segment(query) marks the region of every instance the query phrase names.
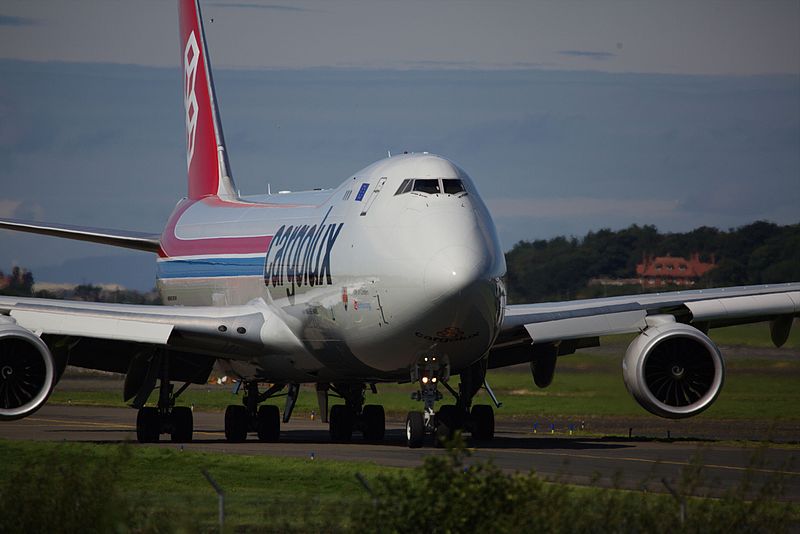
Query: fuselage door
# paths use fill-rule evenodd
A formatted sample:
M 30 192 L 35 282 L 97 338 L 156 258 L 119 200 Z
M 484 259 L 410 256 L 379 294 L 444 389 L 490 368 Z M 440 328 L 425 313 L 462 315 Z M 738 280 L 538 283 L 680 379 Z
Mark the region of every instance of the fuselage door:
M 379 180 L 379 181 L 373 190 L 360 215 L 365 216 L 385 184 L 388 178 L 384 177 Z

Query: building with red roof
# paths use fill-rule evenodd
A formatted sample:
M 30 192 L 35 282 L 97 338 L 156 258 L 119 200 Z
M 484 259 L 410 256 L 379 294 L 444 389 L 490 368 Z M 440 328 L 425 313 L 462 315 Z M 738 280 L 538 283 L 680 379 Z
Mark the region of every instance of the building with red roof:
M 693 253 L 690 259 L 668 256 L 652 257 L 645 257 L 642 263 L 637 265 L 636 272 L 641 284 L 645 286 L 664 286 L 668 285 L 687 286 L 693 286 L 703 275 L 716 266 L 713 256 L 711 263 L 701 261 L 698 253 Z

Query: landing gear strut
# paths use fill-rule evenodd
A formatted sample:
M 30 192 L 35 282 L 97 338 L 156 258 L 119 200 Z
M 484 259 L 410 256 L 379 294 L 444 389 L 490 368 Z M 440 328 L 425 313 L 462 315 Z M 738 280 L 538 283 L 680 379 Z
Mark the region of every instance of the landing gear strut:
M 260 403 L 275 396 L 286 387 L 286 384 L 275 384 L 263 393 L 259 393 L 257 381 L 245 382 L 245 394 L 242 405 L 230 405 L 226 408 L 224 422 L 226 439 L 231 442 L 245 442 L 249 432 L 257 433 L 259 441 L 266 442 L 275 442 L 279 441 L 281 419 L 278 407 L 273 405 L 265 405 L 259 406 Z M 284 422 L 288 422 L 296 401 L 299 388 L 298 384 L 289 384 L 289 389 L 287 394 L 287 406 L 284 412 Z
M 329 419 L 331 440 L 338 442 L 347 442 L 351 440 L 354 431 L 361 431 L 366 442 L 379 442 L 384 439 L 385 431 L 385 414 L 383 406 L 371 404 L 364 405 L 366 385 L 357 383 L 355 384 L 337 384 L 329 386 L 331 390 L 345 400 L 345 404 L 338 404 L 331 407 Z M 318 387 L 318 394 L 327 394 L 327 389 Z M 323 402 L 327 405 L 327 397 Z M 372 389 L 376 391 L 373 384 Z
M 449 365 L 446 360 L 431 356 L 422 358 L 411 370 L 412 381 L 419 381 L 420 389 L 412 394 L 412 399 L 424 401 L 424 412 L 413 411 L 409 413 L 406 420 L 406 433 L 407 445 L 412 448 L 422 447 L 426 435 L 433 435 L 437 446 L 450 439 L 457 430 L 469 431 L 475 440 L 491 440 L 494 435 L 494 415 L 492 407 L 488 405 L 472 405 L 472 399 L 485 382 L 486 360 L 482 360 L 460 373 L 459 391 L 455 391 L 448 383 L 449 377 Z M 434 411 L 434 403 L 443 398 L 437 387 L 440 383 L 456 398 L 456 403 L 442 406 L 438 412 Z
M 162 433 L 170 434 L 172 441 L 178 443 L 191 443 L 193 431 L 193 415 L 191 407 L 175 406 L 175 401 L 188 387 L 190 383 L 185 383 L 177 392 L 173 391 L 174 387 L 169 380 L 169 356 L 165 353 L 160 353 L 152 364 L 159 366 L 160 379 L 159 396 L 157 407 L 139 407 L 136 425 L 137 440 L 141 443 L 154 443 L 159 441 Z

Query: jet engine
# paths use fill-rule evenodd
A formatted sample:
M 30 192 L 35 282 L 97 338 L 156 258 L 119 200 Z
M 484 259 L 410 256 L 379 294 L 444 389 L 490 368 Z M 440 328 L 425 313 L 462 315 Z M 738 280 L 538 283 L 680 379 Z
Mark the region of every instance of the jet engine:
M 33 413 L 43 405 L 49 396 L 56 382 L 56 367 L 54 357 L 44 342 L 37 335 L 5 318 L 0 318 L 0 369 L 0 420 L 11 420 L 25 417 Z
M 717 346 L 708 336 L 692 326 L 675 322 L 673 317 L 663 318 L 648 318 L 648 322 L 654 319 L 651 326 L 633 340 L 626 352 L 623 362 L 623 374 L 626 387 L 641 406 L 655 415 L 675 419 L 694 416 L 706 409 L 715 401 L 723 385 L 725 372 L 723 359 Z

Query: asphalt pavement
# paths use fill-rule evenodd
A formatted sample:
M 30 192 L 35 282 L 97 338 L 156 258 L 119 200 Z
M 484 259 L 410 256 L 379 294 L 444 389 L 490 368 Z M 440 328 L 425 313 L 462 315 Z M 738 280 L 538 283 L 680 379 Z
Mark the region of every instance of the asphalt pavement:
M 550 480 L 579 484 L 665 492 L 666 483 L 675 486 L 685 470 L 697 462 L 703 466 L 703 484 L 696 493 L 718 495 L 738 485 L 746 478 L 754 480 L 756 488 L 767 482 L 780 480 L 784 486 L 783 498 L 800 502 L 800 449 L 795 445 L 774 446 L 753 444 L 739 445 L 707 439 L 701 441 L 640 438 L 607 438 L 584 435 L 579 431 L 569 434 L 533 433 L 526 425 L 502 421 L 497 428 L 495 440 L 484 443 L 469 443 L 471 454 L 469 462 L 489 460 L 507 472 L 534 472 Z M 283 426 L 279 443 L 259 443 L 252 434 L 246 443 L 230 443 L 225 440 L 222 413 L 195 412 L 194 442 L 186 444 L 171 443 L 167 435 L 162 436 L 162 443 L 136 446 L 181 447 L 187 450 L 253 455 L 265 455 L 349 461 L 368 461 L 387 466 L 411 467 L 420 465 L 426 456 L 445 453 L 430 442 L 422 449 L 406 448 L 402 421 L 388 421 L 386 437 L 382 444 L 365 443 L 357 432 L 350 443 L 331 443 L 326 425 L 318 420 L 297 417 Z M 108 443 L 135 442 L 136 411 L 131 409 L 47 405 L 34 415 L 22 420 L 0 423 L 1 439 Z

